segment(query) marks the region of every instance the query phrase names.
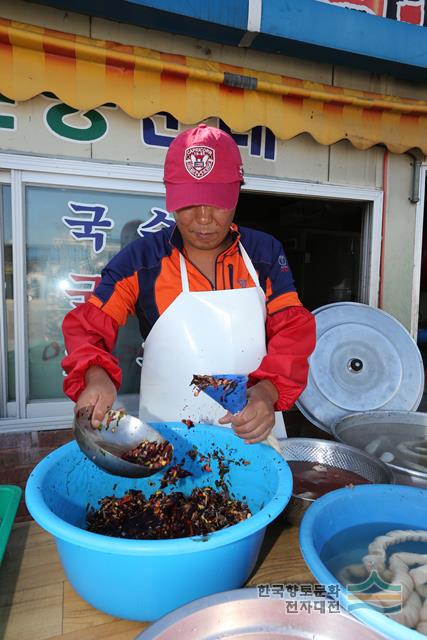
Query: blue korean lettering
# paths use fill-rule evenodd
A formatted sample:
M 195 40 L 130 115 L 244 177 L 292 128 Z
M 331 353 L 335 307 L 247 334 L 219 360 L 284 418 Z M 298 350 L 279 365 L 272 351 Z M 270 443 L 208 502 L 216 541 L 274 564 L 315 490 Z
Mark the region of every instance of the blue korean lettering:
M 226 123 L 222 120 L 218 118 L 218 124 L 219 128 L 228 133 L 235 141 L 238 146 L 249 150 L 249 154 L 253 157 L 263 157 L 267 160 L 276 160 L 276 139 L 271 130 L 266 127 L 258 126 L 253 128 L 247 133 L 234 133 Z M 159 112 L 153 116 L 142 119 L 142 140 L 145 145 L 155 147 L 164 148 L 168 148 L 178 132 L 180 128 L 179 121 L 170 114 L 166 112 Z M 164 120 L 164 129 L 171 131 L 171 135 L 157 133 L 156 120 L 160 115 Z
M 276 139 L 274 134 L 269 128 L 265 127 L 264 158 L 267 160 L 276 160 Z
M 268 127 L 255 126 L 251 131 L 250 137 L 251 139 L 249 152 L 252 157 L 259 157 L 263 156 L 266 160 L 276 160 L 276 140 L 275 136 Z M 263 146 L 263 131 L 264 133 L 264 149 Z
M 154 233 L 160 231 L 164 227 L 168 228 L 173 226 L 175 222 L 174 218 L 165 210 L 158 208 L 151 208 L 151 217 L 146 221 L 142 223 L 138 226 L 137 232 L 139 236 L 144 237 L 144 233 Z
M 157 133 L 154 117 L 147 117 L 142 120 L 142 141 L 148 146 L 153 146 L 157 147 L 168 148 L 175 136 L 164 135 Z M 165 128 L 177 132 L 179 131 L 179 124 L 177 119 L 165 112 L 159 112 L 156 116 L 163 116 L 165 121 Z
M 234 133 L 231 130 L 220 118 L 219 121 L 219 128 L 227 132 L 235 141 L 237 145 L 243 148 L 249 148 L 249 152 L 252 157 L 264 157 L 264 159 L 275 160 L 276 154 L 276 140 L 274 135 L 268 127 L 257 126 L 251 129 L 249 133 L 242 134 Z M 263 130 L 264 132 L 264 150 L 262 144 L 263 136 Z
M 233 133 L 231 129 L 220 119 L 219 120 L 219 128 L 227 133 L 233 138 L 237 145 L 243 147 L 247 147 L 248 145 L 248 141 L 249 135 L 247 134 L 243 134 Z
M 69 201 L 68 206 L 72 212 L 78 214 L 89 214 L 91 218 L 84 218 L 62 217 L 62 220 L 67 227 L 71 229 L 70 234 L 75 240 L 88 240 L 92 241 L 94 253 L 99 253 L 104 250 L 106 242 L 106 230 L 111 230 L 114 226 L 114 221 L 110 218 L 104 217 L 109 207 L 98 204 L 77 203 Z
M 257 126 L 252 129 L 250 151 L 250 155 L 260 157 L 262 152 L 261 148 L 262 140 L 262 126 Z

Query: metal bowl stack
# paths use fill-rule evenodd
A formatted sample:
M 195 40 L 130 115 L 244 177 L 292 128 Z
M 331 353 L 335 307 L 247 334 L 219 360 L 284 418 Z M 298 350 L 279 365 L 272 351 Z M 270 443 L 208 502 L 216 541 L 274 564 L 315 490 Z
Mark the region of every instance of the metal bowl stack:
M 333 433 L 337 440 L 358 448 L 387 463 L 395 478 L 396 483 L 401 484 L 427 488 L 427 413 L 408 411 L 374 411 L 349 415 L 337 423 L 333 429 Z
M 373 456 L 352 446 L 336 442 L 318 439 L 306 438 L 289 438 L 281 442 L 282 455 L 286 461 L 302 461 L 315 462 L 354 472 L 374 484 L 388 484 L 394 482 L 393 473 L 384 463 Z M 299 524 L 305 512 L 315 499 L 298 497 L 293 494 L 284 512 L 285 518 L 292 524 Z

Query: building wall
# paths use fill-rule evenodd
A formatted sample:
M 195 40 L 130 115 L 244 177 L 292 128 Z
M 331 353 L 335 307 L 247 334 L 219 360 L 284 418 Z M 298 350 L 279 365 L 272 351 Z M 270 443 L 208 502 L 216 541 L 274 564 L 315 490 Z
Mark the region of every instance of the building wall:
M 143 122 L 130 117 L 117 107 L 104 106 L 95 110 L 102 115 L 107 131 L 95 142 L 80 142 L 61 135 L 60 128 L 53 127 L 45 121 L 54 113 L 54 107 L 60 104 L 59 100 L 41 95 L 25 102 L 14 104 L 0 101 L 0 114 L 14 116 L 16 129 L 0 129 L 0 144 L 2 152 L 25 153 L 39 155 L 120 163 L 163 164 L 166 148 L 145 144 L 143 138 Z M 383 152 L 381 148 L 375 147 L 367 151 L 359 151 L 346 141 L 342 141 L 330 147 L 316 143 L 309 134 L 302 134 L 290 140 L 275 139 L 269 151 L 274 153 L 274 159 L 268 159 L 264 142 L 259 156 L 254 155 L 248 147 L 241 147 L 246 173 L 275 178 L 382 188 L 382 164 Z M 78 112 L 64 117 L 64 123 L 77 129 L 87 127 L 89 123 L 84 115 Z M 176 135 L 176 131 L 168 130 L 163 116 L 154 116 L 152 120 L 159 135 Z M 217 120 L 212 117 L 211 122 L 217 124 Z
M 236 65 L 346 87 L 423 99 L 427 99 L 427 88 L 376 74 L 282 56 L 261 53 L 242 48 L 230 47 L 62 11 L 19 0 L 12 2 L 6 0 L 2 4 L 0 11 L 2 17 L 91 37 L 152 48 L 157 50 L 225 62 Z M 127 163 L 162 164 L 166 149 L 145 146 L 141 138 L 142 123 L 128 116 L 118 108 L 102 107 L 98 110 L 108 122 L 108 129 L 104 136 L 95 142 L 74 142 L 61 138 L 47 127 L 45 121 L 46 111 L 57 103 L 50 98 L 40 96 L 19 105 L 0 104 L 0 113 L 16 115 L 17 130 L 0 130 L 0 149 L 4 151 Z M 246 149 L 242 149 L 246 173 L 277 178 L 382 189 L 384 148 L 378 146 L 366 151 L 357 150 L 348 141 L 341 141 L 329 147 L 320 145 L 308 134 L 303 134 L 291 140 L 276 142 L 276 160 L 266 160 L 263 153 L 260 157 L 251 156 Z M 386 197 L 385 263 L 383 277 L 383 307 L 409 328 L 411 324 L 411 304 L 414 257 L 415 207 L 408 200 L 412 177 L 410 156 L 389 154 L 388 187 Z M 69 124 L 78 127 L 88 123 L 80 113 L 66 118 Z M 163 122 L 159 117 L 155 123 L 161 129 Z
M 388 165 L 388 182 L 385 227 L 385 245 L 383 291 L 383 307 L 408 326 L 412 301 L 412 285 L 415 258 L 414 253 L 416 210 L 416 205 L 411 203 L 409 199 L 412 173 L 411 159 L 406 155 L 396 155 L 390 154 Z

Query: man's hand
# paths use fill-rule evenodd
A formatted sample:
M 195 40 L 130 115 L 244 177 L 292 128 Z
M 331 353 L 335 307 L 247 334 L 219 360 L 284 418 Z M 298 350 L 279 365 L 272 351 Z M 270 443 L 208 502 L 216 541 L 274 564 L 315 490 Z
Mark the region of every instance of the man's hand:
M 107 412 L 113 405 L 117 396 L 116 388 L 111 379 L 103 368 L 92 366 L 87 371 L 85 375 L 86 386 L 84 390 L 80 395 L 75 406 L 75 412 L 84 407 L 89 406 L 93 406 L 94 408 L 91 421 L 92 427 L 97 428 Z
M 231 423 L 236 434 L 248 443 L 256 443 L 265 440 L 271 431 L 275 423 L 274 406 L 278 398 L 278 393 L 275 386 L 268 380 L 263 380 L 248 389 L 248 402 L 245 408 L 237 414 L 228 413 L 218 421 L 221 425 Z

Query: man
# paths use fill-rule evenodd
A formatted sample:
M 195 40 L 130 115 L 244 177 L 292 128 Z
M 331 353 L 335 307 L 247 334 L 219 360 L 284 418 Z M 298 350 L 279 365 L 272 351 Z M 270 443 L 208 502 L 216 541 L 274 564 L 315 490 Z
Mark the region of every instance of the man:
M 276 435 L 285 436 L 281 411 L 289 409 L 306 386 L 309 357 L 315 346 L 315 328 L 313 315 L 301 306 L 281 244 L 270 235 L 233 225 L 233 219 L 243 178 L 240 152 L 234 140 L 222 130 L 202 124 L 177 136 L 170 146 L 165 161 L 166 210 L 174 213 L 176 225 L 132 242 L 113 258 L 102 273 L 102 281 L 89 301 L 68 313 L 63 324 L 67 355 L 62 363 L 67 375 L 63 390 L 77 403 L 76 408 L 94 405 L 93 424 L 102 419 L 115 400 L 122 376 L 117 361 L 111 354 L 119 327 L 125 323 L 129 314 L 137 313 L 145 342 L 141 374 L 140 417 L 146 421 L 178 421 L 182 419 L 231 425 L 237 435 L 252 443 L 263 441 L 276 423 Z M 248 405 L 237 415 L 227 413 L 205 394 L 196 397 L 190 385 L 193 374 L 249 374 Z

